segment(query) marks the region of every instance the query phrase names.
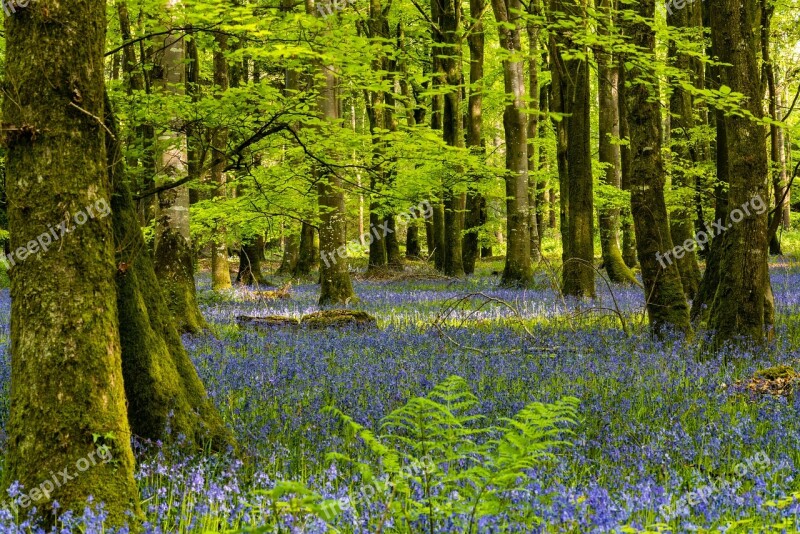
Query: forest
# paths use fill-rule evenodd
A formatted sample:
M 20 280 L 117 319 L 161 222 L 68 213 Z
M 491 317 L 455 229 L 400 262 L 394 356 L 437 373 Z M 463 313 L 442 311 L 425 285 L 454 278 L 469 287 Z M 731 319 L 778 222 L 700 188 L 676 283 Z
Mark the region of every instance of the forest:
M 800 183 L 800 0 L 2 0 L 0 193 L 0 533 L 569 533 L 800 532 Z

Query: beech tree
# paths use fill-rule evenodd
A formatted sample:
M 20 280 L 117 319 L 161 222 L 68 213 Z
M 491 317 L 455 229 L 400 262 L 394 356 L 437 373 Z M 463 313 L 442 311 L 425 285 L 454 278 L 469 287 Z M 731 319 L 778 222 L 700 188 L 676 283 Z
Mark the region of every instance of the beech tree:
M 78 0 L 67 3 L 44 0 L 29 5 L 26 12 L 6 19 L 6 82 L 15 88 L 15 97 L 3 99 L 3 120 L 7 127 L 6 185 L 11 245 L 19 260 L 11 267 L 11 369 L 10 412 L 7 429 L 9 446 L 4 469 L 5 484 L 17 481 L 31 489 L 66 468 L 73 469 L 77 461 L 96 455 L 96 436 L 102 436 L 100 443 L 109 446 L 115 463 L 100 463 L 55 490 L 34 505 L 49 516 L 48 500 L 58 500 L 63 509 L 82 510 L 89 495 L 102 496 L 112 525 L 122 525 L 128 511 L 139 511 L 122 368 L 122 354 L 115 286 L 115 249 L 110 212 L 112 186 L 107 169 L 103 65 L 107 4 L 94 0 Z M 49 228 L 60 225 L 67 228 L 52 245 Z

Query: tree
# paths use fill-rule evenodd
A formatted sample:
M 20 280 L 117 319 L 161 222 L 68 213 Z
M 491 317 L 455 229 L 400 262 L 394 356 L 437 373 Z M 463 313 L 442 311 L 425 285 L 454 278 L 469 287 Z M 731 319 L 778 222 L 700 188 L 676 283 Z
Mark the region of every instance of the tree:
M 8 214 L 12 249 L 16 250 L 16 261 L 11 270 L 11 337 L 12 369 L 8 431 L 10 445 L 4 469 L 5 482 L 18 481 L 30 489 L 82 460 L 92 465 L 82 474 L 34 502 L 40 514 L 50 516 L 49 500 L 58 500 L 63 510 L 81 510 L 90 494 L 105 502 L 109 525 L 123 525 L 128 510 L 138 513 L 138 492 L 133 476 L 134 466 L 123 381 L 121 345 L 116 301 L 114 244 L 110 208 L 112 188 L 107 169 L 104 117 L 104 84 L 102 67 L 106 24 L 106 2 L 79 0 L 67 3 L 42 0 L 28 6 L 26 12 L 6 19 L 6 83 L 13 85 L 16 97 L 3 99 L 4 122 L 6 126 Z M 114 463 L 97 462 L 96 440 L 110 448 Z
M 502 279 L 504 285 L 525 285 L 530 283 L 532 276 L 530 247 L 531 243 L 529 229 L 527 131 L 528 127 L 526 114 L 524 64 L 521 54 L 521 3 L 517 0 L 492 0 L 492 5 L 498 25 L 501 46 L 506 54 L 503 63 L 505 89 L 507 101 L 503 115 L 503 122 L 506 140 L 506 194 L 508 243 L 505 266 Z
M 322 260 L 320 266 L 320 278 L 321 288 L 319 301 L 320 305 L 345 304 L 354 299 L 355 295 L 350 277 L 346 255 L 346 235 L 345 231 L 346 213 L 342 179 L 336 172 L 327 167 L 318 166 L 316 170 L 318 177 L 317 187 L 320 215 L 320 254 Z M 318 88 L 319 86 L 318 107 L 321 118 L 328 123 L 334 123 L 340 119 L 340 109 L 336 71 L 336 67 L 323 60 L 319 61 Z
M 763 204 L 768 197 L 768 167 L 765 128 L 759 121 L 763 116 L 758 59 L 760 45 L 757 32 L 755 39 L 750 29 L 761 17 L 761 4 L 756 0 L 712 0 L 710 4 L 712 37 L 715 52 L 724 64 L 719 67 L 721 83 L 733 91 L 744 95 L 743 109 L 748 113 L 730 113 L 723 116 L 726 135 L 723 143 L 716 147 L 727 155 L 727 179 L 729 186 L 725 221 L 729 221 L 720 252 L 719 271 L 707 274 L 717 278 L 716 291 L 710 309 L 710 326 L 715 332 L 715 343 L 719 345 L 735 337 L 743 337 L 756 342 L 763 341 L 772 327 L 773 305 L 768 266 L 767 210 L 746 209 L 757 197 Z
M 621 150 L 618 140 L 620 136 L 619 87 L 619 70 L 614 63 L 615 59 L 610 43 L 602 43 L 596 51 L 599 109 L 599 162 L 606 165 L 600 180 L 605 186 L 616 189 L 621 188 L 622 172 Z M 619 227 L 620 209 L 616 206 L 613 198 L 605 198 L 606 205 L 599 209 L 598 219 L 602 257 L 604 266 L 610 281 L 620 283 L 638 283 L 634 275 L 624 261 L 619 242 Z M 609 36 L 613 24 L 612 5 L 611 0 L 601 0 L 598 7 L 602 18 L 597 30 L 600 36 Z
M 681 80 L 675 80 L 671 86 L 672 93 L 670 97 L 670 130 L 673 160 L 671 177 L 672 185 L 678 196 L 677 206 L 670 212 L 670 233 L 675 244 L 682 244 L 693 240 L 694 229 L 693 218 L 694 213 L 692 201 L 695 189 L 695 181 L 692 175 L 692 168 L 696 166 L 693 131 L 695 125 L 692 93 L 680 84 Z M 688 299 L 693 299 L 697 292 L 700 279 L 700 272 L 696 253 L 693 247 L 675 259 L 681 277 L 682 285 Z M 668 54 L 680 76 L 693 75 L 692 58 L 685 51 L 679 50 L 678 38 L 681 34 L 677 33 L 675 38 L 670 40 Z M 668 10 L 667 23 L 679 32 L 690 27 L 694 10 L 700 9 L 700 5 L 688 5 L 683 9 Z
M 224 290 L 232 288 L 227 241 L 227 229 L 222 221 L 217 220 L 211 247 L 212 273 L 212 289 L 216 291 Z M 227 161 L 225 157 L 229 133 L 227 126 L 221 124 L 212 130 L 212 147 L 214 162 L 211 171 L 211 180 L 215 187 L 214 199 L 223 199 L 227 197 L 226 186 L 226 176 L 224 171 Z M 228 49 L 228 37 L 220 33 L 215 36 L 216 47 L 213 53 L 214 84 L 217 92 L 216 98 L 220 99 L 230 86 L 228 60 L 226 56 Z M 225 118 L 220 118 L 220 122 L 224 122 Z
M 194 257 L 192 252 L 189 222 L 189 195 L 188 184 L 177 186 L 158 192 L 158 210 L 156 220 L 155 270 L 167 297 L 167 301 L 181 332 L 198 332 L 207 326 L 200 312 L 197 303 L 194 276 Z M 159 41 L 155 72 L 152 76 L 154 84 L 164 93 L 179 95 L 185 91 L 185 63 L 184 59 L 185 45 L 183 36 L 169 35 Z M 167 132 L 160 141 L 170 144 L 163 151 L 161 157 L 161 167 L 166 182 L 177 181 L 186 170 L 184 163 L 187 159 L 185 138 L 177 132 Z
M 574 36 L 575 31 L 573 19 L 586 20 L 585 3 L 581 0 L 569 1 L 553 0 L 552 9 L 554 13 L 566 14 L 570 19 L 562 18 L 552 30 L 550 52 L 552 60 L 553 92 L 552 106 L 554 111 L 564 115 L 558 130 L 559 142 L 559 171 L 562 201 L 562 240 L 565 244 L 563 258 L 563 290 L 565 294 L 577 296 L 595 296 L 594 250 L 593 241 L 594 227 L 592 166 L 590 144 L 590 100 L 588 52 L 586 46 L 575 40 Z M 559 28 L 560 23 L 566 27 Z
M 635 48 L 645 54 L 635 61 L 626 76 L 631 85 L 624 87 L 624 108 L 629 128 L 631 211 L 633 217 L 637 252 L 641 266 L 648 316 L 651 328 L 656 334 L 662 334 L 667 327 L 686 332 L 690 331 L 688 303 L 685 298 L 677 265 L 660 257 L 673 249 L 664 197 L 665 175 L 661 153 L 662 140 L 660 107 L 655 95 L 656 88 L 648 60 L 655 52 L 655 33 L 651 26 L 655 11 L 655 0 L 640 0 L 635 7 L 636 20 L 626 20 L 625 32 L 630 38 Z

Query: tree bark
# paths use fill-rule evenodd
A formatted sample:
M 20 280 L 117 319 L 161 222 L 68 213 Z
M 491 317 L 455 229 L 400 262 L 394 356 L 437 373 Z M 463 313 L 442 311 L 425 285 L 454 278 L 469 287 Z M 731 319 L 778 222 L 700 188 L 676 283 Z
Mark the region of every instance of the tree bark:
M 599 127 L 599 161 L 605 165 L 601 180 L 605 185 L 619 189 L 621 185 L 621 157 L 620 144 L 616 141 L 620 136 L 619 89 L 619 71 L 614 63 L 615 59 L 612 52 L 602 45 L 595 53 L 598 69 Z M 620 209 L 612 205 L 599 209 L 598 215 L 601 249 L 604 267 L 610 281 L 618 283 L 639 284 L 634 275 L 625 263 L 619 243 L 619 229 Z M 599 7 L 602 18 L 597 30 L 600 35 L 608 36 L 609 32 L 607 28 L 612 24 L 612 0 L 601 0 Z M 615 201 L 606 199 L 607 204 Z
M 620 209 L 620 230 L 622 230 L 622 258 L 627 266 L 632 269 L 640 263 L 636 258 L 636 237 L 633 227 L 630 206 Z M 628 125 L 627 101 L 625 85 L 627 78 L 627 72 L 625 66 L 625 54 L 620 53 L 618 63 L 617 61 L 618 77 L 617 96 L 619 116 L 619 139 L 630 139 L 630 129 Z M 631 188 L 631 150 L 629 145 L 621 145 L 620 150 L 620 186 L 622 190 L 630 192 Z
M 155 269 L 167 297 L 167 302 L 181 332 L 198 332 L 207 326 L 197 305 L 194 275 L 194 259 L 190 243 L 189 220 L 189 194 L 187 184 L 158 193 L 158 214 L 156 221 Z M 158 46 L 159 52 L 157 62 L 159 67 L 153 75 L 154 84 L 162 91 L 175 94 L 183 94 L 185 85 L 184 44 L 183 37 L 167 36 Z M 183 162 L 187 160 L 185 140 L 180 134 L 167 133 L 162 140 L 172 145 L 162 153 L 161 163 L 167 182 L 179 179 L 181 174 L 186 172 Z
M 435 15 L 433 19 L 436 26 L 434 30 L 435 42 L 434 53 L 439 56 L 437 63 L 441 83 L 444 88 L 442 116 L 443 139 L 450 147 L 464 148 L 463 123 L 461 108 L 461 4 L 453 0 L 436 1 L 431 4 L 437 4 L 438 8 L 433 10 Z M 465 275 L 463 264 L 462 236 L 466 194 L 456 191 L 456 182 L 464 171 L 459 166 L 455 166 L 443 185 L 443 222 L 444 230 L 442 268 L 445 275 L 456 277 L 461 277 Z
M 309 275 L 318 261 L 319 252 L 315 241 L 316 235 L 316 228 L 307 222 L 303 221 L 301 229 L 299 248 L 296 262 L 292 272 L 294 277 L 301 277 Z
M 470 55 L 470 89 L 468 103 L 466 145 L 472 152 L 481 156 L 485 155 L 482 126 L 484 59 L 485 37 L 482 16 L 485 5 L 485 0 L 470 0 L 470 15 L 473 19 L 472 30 L 467 38 Z M 475 270 L 475 264 L 480 254 L 479 231 L 483 224 L 482 215 L 486 200 L 476 186 L 480 178 L 476 176 L 472 178 L 473 185 L 467 193 L 465 220 L 465 234 L 463 240 L 463 263 L 465 274 L 473 274 Z
M 532 279 L 530 244 L 528 193 L 527 119 L 526 114 L 524 65 L 521 52 L 521 35 L 519 12 L 522 8 L 520 0 L 492 0 L 492 7 L 497 21 L 501 47 L 506 51 L 509 57 L 503 59 L 504 82 L 507 101 L 504 111 L 503 118 L 506 146 L 506 183 L 507 230 L 508 238 L 506 260 L 501 284 L 512 286 L 524 286 L 530 283 Z
M 677 207 L 670 212 L 670 231 L 674 244 L 694 243 L 694 227 L 693 220 L 694 210 L 691 202 L 694 195 L 695 181 L 687 169 L 695 166 L 692 133 L 694 124 L 692 95 L 678 83 L 674 83 L 670 100 L 670 119 L 669 124 L 673 158 L 672 173 L 672 187 L 678 194 L 679 199 Z M 696 253 L 693 245 L 679 258 L 675 258 L 686 297 L 691 300 L 696 295 L 701 277 Z M 679 31 L 689 27 L 692 10 L 701 6 L 687 5 L 684 9 L 674 10 L 666 16 L 668 24 Z M 692 73 L 691 59 L 687 54 L 678 52 L 676 41 L 670 40 L 668 54 L 675 68 L 683 73 Z
M 215 292 L 232 288 L 227 241 L 227 229 L 222 221 L 217 220 L 213 231 L 211 259 L 212 288 Z M 214 128 L 212 135 L 212 150 L 214 154 L 214 164 L 211 170 L 211 178 L 214 185 L 214 197 L 216 201 L 223 200 L 227 197 L 226 186 L 226 177 L 224 171 L 227 161 L 222 157 L 227 153 L 228 128 L 221 125 Z M 214 83 L 217 92 L 216 97 L 221 98 L 223 93 L 227 91 L 230 85 L 227 59 L 225 55 L 228 49 L 228 36 L 220 34 L 215 35 L 216 48 L 213 53 Z
M 554 110 L 569 115 L 561 120 L 559 158 L 562 201 L 562 239 L 564 243 L 563 290 L 565 294 L 582 297 L 595 295 L 593 234 L 594 230 L 593 197 L 593 184 L 590 143 L 590 110 L 589 65 L 587 61 L 574 56 L 565 60 L 560 53 L 562 49 L 579 50 L 585 58 L 588 52 L 585 46 L 574 42 L 565 33 L 551 36 L 551 53 L 553 68 L 553 85 L 557 87 L 558 100 L 554 99 Z M 586 20 L 584 0 L 569 2 L 554 0 L 553 11 L 562 12 Z
M 631 209 L 634 223 L 637 251 L 641 267 L 650 326 L 655 334 L 662 335 L 669 328 L 684 332 L 690 332 L 689 313 L 677 266 L 660 257 L 673 249 L 664 197 L 665 175 L 661 154 L 662 138 L 660 104 L 649 88 L 658 86 L 652 83 L 635 83 L 626 90 L 626 102 L 621 108 L 626 110 L 630 137 L 630 171 Z M 655 14 L 655 0 L 641 0 L 634 9 L 640 20 L 626 24 L 626 34 L 630 36 L 633 45 L 651 55 L 655 53 L 655 33 L 650 24 Z M 647 60 L 640 58 L 628 72 L 630 80 L 651 80 L 653 75 L 641 66 Z
M 717 148 L 727 152 L 729 175 L 728 209 L 724 220 L 730 224 L 722 244 L 717 288 L 710 310 L 710 326 L 715 332 L 714 344 L 719 345 L 735 337 L 741 337 L 760 343 L 772 328 L 773 306 L 768 267 L 767 212 L 757 213 L 752 209 L 737 223 L 733 217 L 735 210 L 741 211 L 757 196 L 766 204 L 767 195 L 768 166 L 764 127 L 747 117 L 730 115 L 723 118 L 726 131 L 726 146 Z M 759 46 L 758 35 L 753 36 L 751 29 L 761 16 L 759 0 L 710 0 L 712 38 L 714 47 L 724 65 L 720 66 L 721 83 L 746 96 L 744 108 L 757 119 L 763 116 L 758 62 Z
M 320 213 L 320 281 L 321 287 L 319 305 L 333 305 L 346 304 L 355 298 L 346 257 L 346 210 L 341 177 L 326 169 L 318 169 L 319 177 L 317 188 Z M 340 111 L 337 89 L 338 87 L 334 65 L 320 65 L 321 77 L 318 106 L 322 120 L 334 121 L 339 119 Z M 345 254 L 337 254 L 338 250 L 344 250 Z
M 61 512 L 71 510 L 80 514 L 90 494 L 105 505 L 108 526 L 121 526 L 129 520 L 125 512 L 140 514 L 123 379 L 121 346 L 114 280 L 114 244 L 110 214 L 111 183 L 108 175 L 103 118 L 105 109 L 103 69 L 107 3 L 94 0 L 77 0 L 66 3 L 42 0 L 5 19 L 6 56 L 5 79 L 15 87 L 15 97 L 3 99 L 6 158 L 6 183 L 11 250 L 11 366 L 10 411 L 7 427 L 9 445 L 3 472 L 6 486 L 16 480 L 25 486 L 40 519 L 53 524 L 51 501 L 58 500 Z M 78 476 L 43 496 L 38 487 L 68 467 L 71 473 L 78 465 L 88 465 Z M 109 446 L 113 462 L 104 462 L 98 454 L 95 434 L 100 444 Z M 56 229 L 62 223 L 70 232 Z

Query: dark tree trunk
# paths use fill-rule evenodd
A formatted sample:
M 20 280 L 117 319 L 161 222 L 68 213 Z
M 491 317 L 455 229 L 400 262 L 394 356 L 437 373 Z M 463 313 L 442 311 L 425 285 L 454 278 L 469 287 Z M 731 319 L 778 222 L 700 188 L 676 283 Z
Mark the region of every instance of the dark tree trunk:
M 290 231 L 285 237 L 284 249 L 282 256 L 282 260 L 276 274 L 281 275 L 287 275 L 294 272 L 298 260 L 299 252 L 299 235 L 293 231 Z
M 763 144 L 766 138 L 764 126 L 746 117 L 730 115 L 723 118 L 726 131 L 726 147 L 718 146 L 718 150 L 727 150 L 729 191 L 728 196 L 728 208 L 725 219 L 730 225 L 722 244 L 717 289 L 710 310 L 710 326 L 715 332 L 715 344 L 719 345 L 735 337 L 743 337 L 756 342 L 763 341 L 773 322 L 773 306 L 768 267 L 767 212 L 757 213 L 750 202 L 759 196 L 763 205 L 768 197 L 768 165 L 766 148 Z M 761 118 L 763 114 L 761 103 L 762 93 L 759 86 L 759 43 L 750 32 L 754 22 L 761 20 L 760 3 L 756 0 L 711 0 L 710 6 L 713 46 L 721 61 L 727 65 L 720 66 L 721 83 L 746 96 L 744 107 L 754 118 Z M 752 206 L 738 223 L 735 219 L 736 210 L 742 215 L 745 206 Z
M 236 282 L 242 284 L 250 286 L 257 285 L 268 285 L 262 273 L 262 268 L 261 264 L 264 254 L 264 239 L 262 235 L 258 237 L 244 240 L 239 253 L 239 267 Z
M 406 242 L 406 257 L 410 259 L 418 259 L 421 255 L 421 251 L 419 239 L 419 227 L 413 219 L 409 224 L 407 231 Z
M 634 227 L 630 210 L 627 206 L 620 211 L 622 239 L 622 246 L 621 251 L 624 263 L 632 269 L 638 265 Z M 629 139 L 630 135 L 628 120 L 626 96 L 626 84 L 627 74 L 624 54 L 620 54 L 618 62 L 618 106 L 620 133 L 620 139 Z M 623 191 L 630 191 L 631 185 L 631 151 L 629 145 L 622 145 L 620 149 L 620 161 L 621 179 L 620 184 Z
M 631 207 L 634 223 L 638 256 L 641 266 L 650 325 L 655 334 L 663 334 L 665 328 L 672 328 L 685 332 L 690 332 L 689 311 L 677 267 L 673 262 L 666 261 L 662 256 L 673 249 L 664 197 L 665 175 L 661 153 L 662 140 L 660 104 L 649 89 L 658 85 L 639 83 L 627 88 L 625 106 L 630 132 Z M 630 36 L 634 46 L 650 54 L 655 54 L 655 32 L 647 21 L 652 21 L 655 13 L 655 0 L 642 0 L 636 7 L 636 13 L 640 20 L 626 24 L 626 34 Z M 630 79 L 642 80 L 652 78 L 652 73 L 646 71 L 637 64 L 628 72 Z
M 585 58 L 587 51 L 586 46 L 574 42 L 564 33 L 559 33 L 551 37 L 551 53 L 553 68 L 553 87 L 558 86 L 553 103 L 554 110 L 567 115 L 559 132 L 559 173 L 563 181 L 561 185 L 562 201 L 562 239 L 564 243 L 563 290 L 566 295 L 582 296 L 595 296 L 593 233 L 594 235 L 593 184 L 591 161 L 589 62 L 574 56 L 565 60 L 558 45 L 574 50 L 579 50 Z M 575 17 L 585 17 L 583 5 L 577 1 L 553 0 L 554 11 L 563 12 Z M 566 165 L 566 173 L 561 167 Z
M 531 261 L 538 262 L 542 259 L 540 244 L 541 244 L 540 227 L 538 214 L 537 177 L 536 171 L 539 163 L 538 151 L 535 143 L 538 135 L 541 105 L 538 71 L 539 67 L 538 63 L 540 54 L 539 47 L 539 23 L 528 19 L 526 26 L 529 47 L 528 58 L 529 102 L 527 132 L 528 184 L 528 221 L 530 244 L 530 253 Z M 530 0 L 528 8 L 531 15 L 541 16 L 541 9 L 538 0 Z
M 682 257 L 675 259 L 681 278 L 684 291 L 688 299 L 693 299 L 697 292 L 700 279 L 700 272 L 694 245 L 694 210 L 692 202 L 696 182 L 686 170 L 696 165 L 692 154 L 696 152 L 691 145 L 694 141 L 691 133 L 694 126 L 692 95 L 679 84 L 674 83 L 670 100 L 670 134 L 674 163 L 672 167 L 672 186 L 677 192 L 679 199 L 678 205 L 670 214 L 670 231 L 674 244 L 684 246 L 686 250 Z M 689 27 L 692 10 L 701 6 L 687 5 L 684 9 L 671 11 L 667 18 L 668 24 L 680 31 Z M 676 42 L 671 39 L 668 52 L 674 67 L 683 73 L 692 73 L 691 57 L 684 53 L 679 53 Z M 691 247 L 685 246 L 691 243 Z
M 482 14 L 485 6 L 485 0 L 470 0 L 470 15 L 476 19 L 467 38 L 470 51 L 470 90 L 468 103 L 466 144 L 473 153 L 483 156 L 485 152 L 483 140 L 482 124 L 484 55 L 485 36 L 482 19 L 478 18 L 477 14 Z M 479 230 L 484 222 L 482 218 L 482 211 L 485 205 L 485 197 L 473 186 L 467 194 L 465 220 L 465 234 L 463 240 L 463 263 L 465 274 L 474 274 L 475 265 L 480 253 L 479 238 Z M 476 175 L 471 180 L 476 183 L 481 179 Z
M 461 110 L 461 46 L 460 42 L 461 20 L 461 3 L 454 0 L 445 0 L 441 2 L 437 1 L 432 3 L 433 20 L 436 25 L 434 53 L 438 56 L 437 66 L 440 82 L 444 89 L 441 125 L 445 142 L 451 147 L 464 148 L 463 122 Z M 455 191 L 456 185 L 452 177 L 448 177 L 443 185 L 443 214 L 444 238 L 442 244 L 442 271 L 449 276 L 459 277 L 464 276 L 462 242 L 463 216 L 466 200 L 465 194 Z M 461 176 L 463 170 L 456 166 L 451 174 L 457 177 Z
M 4 136 L 11 257 L 11 365 L 10 414 L 7 422 L 8 448 L 3 471 L 5 485 L 18 480 L 30 492 L 39 517 L 52 523 L 51 500 L 58 500 L 62 511 L 72 510 L 80 514 L 91 495 L 105 504 L 109 525 L 121 526 L 127 520 L 126 511 L 139 512 L 137 487 L 133 477 L 134 459 L 130 445 L 114 280 L 114 243 L 110 213 L 111 183 L 107 169 L 104 129 L 97 119 L 105 114 L 103 65 L 107 3 L 91 0 L 62 3 L 44 0 L 5 20 L 5 80 L 14 80 L 16 97 L 3 99 Z M 74 469 L 79 459 L 91 459 L 91 467 L 68 483 L 54 487 L 49 495 L 42 495 L 38 486 L 66 468 Z M 93 435 L 106 436 L 99 441 L 110 448 L 113 463 L 100 459 Z M 71 231 L 54 240 L 51 228 L 62 223 Z M 29 512 L 22 509 L 20 519 Z
M 315 227 L 308 223 L 303 221 L 301 229 L 299 249 L 296 263 L 292 272 L 294 277 L 300 277 L 309 275 L 316 264 L 318 259 L 318 250 L 315 242 L 316 232 Z

